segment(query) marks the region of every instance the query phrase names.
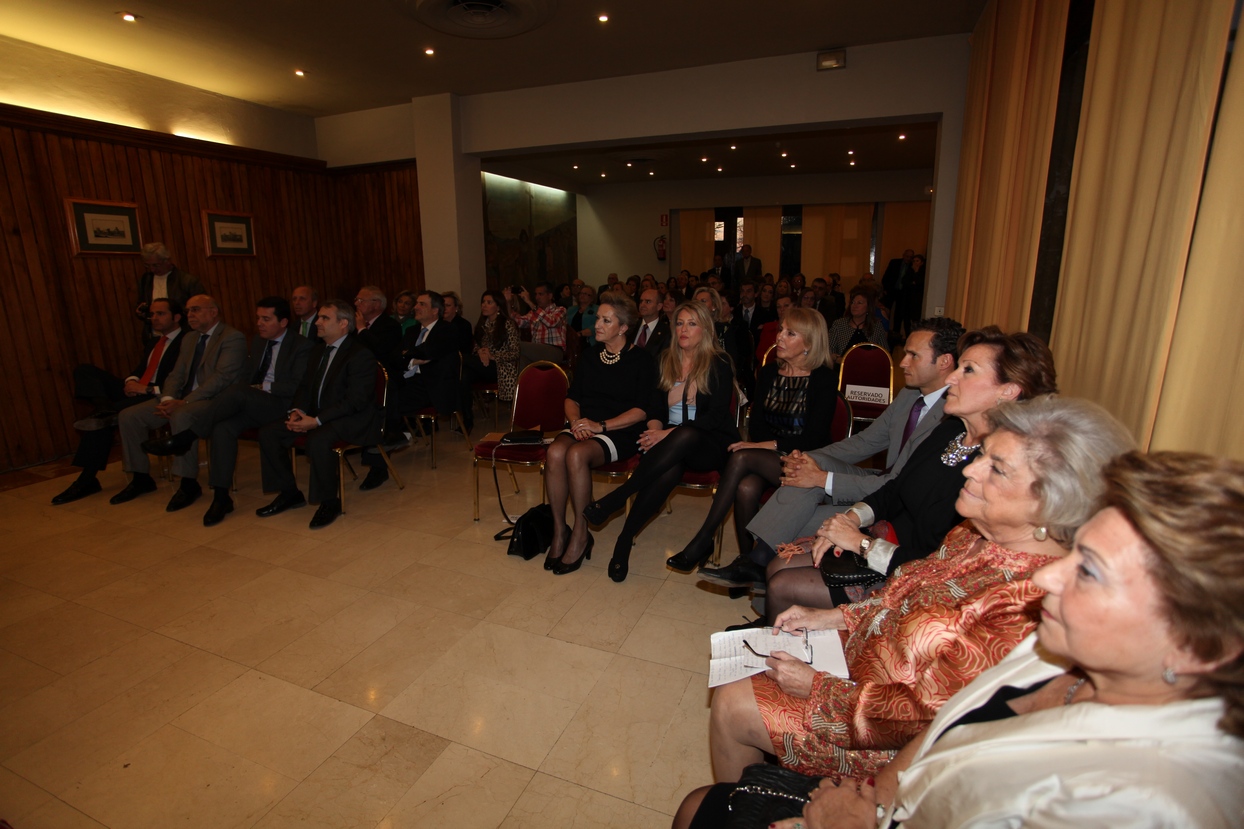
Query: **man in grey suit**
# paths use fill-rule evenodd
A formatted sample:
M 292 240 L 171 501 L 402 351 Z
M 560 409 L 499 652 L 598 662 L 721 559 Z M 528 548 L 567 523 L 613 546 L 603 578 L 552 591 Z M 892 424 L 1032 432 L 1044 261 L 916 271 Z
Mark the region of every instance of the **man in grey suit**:
M 132 475 L 129 484 L 110 499 L 112 504 L 122 504 L 157 488 L 149 472 L 149 459 L 142 446 L 151 429 L 168 424 L 174 435 L 206 422 L 212 400 L 237 380 L 247 358 L 247 346 L 244 334 L 221 322 L 219 306 L 212 297 L 202 294 L 191 297 L 186 306 L 186 317 L 191 330 L 186 336 L 197 340 L 192 348 L 187 341 L 172 372 L 166 380 L 161 398 L 122 410 L 117 419 L 122 440 L 123 468 Z M 183 479 L 166 508 L 171 512 L 191 505 L 202 492 L 197 480 L 198 451 L 189 451 L 174 459 L 172 470 Z
M 758 541 L 752 551 L 743 551 L 735 561 L 723 568 L 701 569 L 700 574 L 710 581 L 735 587 L 764 581 L 764 566 L 773 558 L 777 545 L 814 534 L 822 522 L 880 488 L 897 475 L 915 449 L 942 420 L 947 378 L 957 367 L 958 341 L 965 331 L 960 324 L 947 318 L 932 318 L 922 321 L 909 336 L 901 364 L 906 386 L 873 424 L 853 437 L 807 453 L 793 452 L 783 460 L 782 485 L 747 526 Z M 855 464 L 886 450 L 886 470 L 862 469 Z
M 234 507 L 229 491 L 234 477 L 239 436 L 244 432 L 286 418 L 293 397 L 305 374 L 312 343 L 290 328 L 294 321 L 290 303 L 281 297 L 267 296 L 256 302 L 256 335 L 253 339 L 249 358 L 239 377 L 239 382 L 222 392 L 212 403 L 208 415 L 189 429 L 166 438 L 145 442 L 143 448 L 150 455 L 178 455 L 187 452 L 200 437 L 211 438 L 209 483 L 213 491 L 213 501 L 204 517 L 204 527 L 219 524 Z

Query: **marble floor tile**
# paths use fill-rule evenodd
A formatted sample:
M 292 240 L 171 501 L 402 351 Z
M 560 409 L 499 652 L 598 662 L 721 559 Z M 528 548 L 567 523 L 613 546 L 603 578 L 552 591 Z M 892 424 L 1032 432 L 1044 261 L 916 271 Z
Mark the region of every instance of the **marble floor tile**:
M 532 778 L 533 770 L 458 744 L 451 744 L 398 802 L 375 829 L 421 829 L 426 826 L 441 829 L 493 829 L 500 826 Z
M 386 584 L 404 570 L 423 561 L 435 549 L 449 542 L 448 538 L 422 533 L 403 533 L 400 543 L 386 544 L 367 550 L 327 576 L 332 580 L 374 590 Z
M 515 584 L 420 564 L 412 564 L 373 589 L 379 592 L 409 601 L 459 614 L 483 619 L 516 590 Z
M 63 796 L 68 803 L 113 829 L 142 829 L 174 825 L 188 828 L 247 827 L 296 786 L 296 781 L 173 726 L 164 726 L 147 738 L 125 750 L 86 777 Z M 150 797 L 150 792 L 161 792 L 161 797 Z
M 138 527 L 128 525 L 114 519 L 94 520 L 79 529 L 63 533 L 56 538 L 63 540 L 64 547 L 93 555 L 135 569 L 144 569 L 177 554 L 193 548 L 196 544 L 167 535 L 159 525 L 151 521 L 151 514 L 145 512 L 146 520 Z
M 310 619 L 319 624 L 365 595 L 364 589 L 281 568 L 276 568 L 224 594 L 229 599 L 259 608 L 276 615 Z
M 0 630 L 27 617 L 50 609 L 64 603 L 62 599 L 39 590 L 34 589 L 0 576 Z
M 541 559 L 537 558 L 529 562 L 518 561 L 528 567 L 538 568 L 540 574 L 532 583 L 520 585 L 485 617 L 486 621 L 541 635 L 547 635 L 554 629 L 565 615 L 583 596 L 592 585 L 607 578 L 602 571 L 584 569 L 575 574 L 561 577 L 554 576 L 542 568 Z
M 71 550 L 49 551 L 39 559 L 9 571 L 4 575 L 12 580 L 62 598 L 72 599 L 112 583 L 136 572 L 134 569 L 96 556 L 88 555 Z
M 24 826 L 23 819 L 32 812 L 54 799 L 51 794 L 7 769 L 0 767 L 0 806 L 3 810 L 4 818 L 16 826 Z
M 14 654 L 0 649 L 0 713 L 6 707 L 60 678 L 60 674 Z
M 501 825 L 501 829 L 664 829 L 670 825 L 670 815 L 633 804 L 545 774 L 537 773 L 530 782 Z
M 659 616 L 650 612 L 641 617 L 619 650 L 620 654 L 707 675 L 711 649 L 709 636 L 722 629 L 719 625 L 691 622 Z
M 299 555 L 300 546 L 306 544 L 303 537 L 260 523 L 251 525 L 234 527 L 225 524 L 220 527 L 221 532 L 215 533 L 205 539 L 204 546 L 275 565 L 280 565 Z
M 302 780 L 359 730 L 374 714 L 256 671 L 249 671 L 200 702 L 171 722 L 175 726 L 295 780 Z
M 639 780 L 656 756 L 679 711 L 679 706 L 689 684 L 702 682 L 704 678 L 691 672 L 617 655 L 540 767 L 541 772 L 637 803 Z
M 604 650 L 618 651 L 659 590 L 662 581 L 632 574 L 622 584 L 615 583 L 607 578 L 595 578 L 588 589 L 551 630 L 549 635 L 555 638 Z M 581 572 L 561 577 L 571 579 L 582 577 Z
M 705 675 L 697 675 L 690 680 L 679 702 L 668 729 L 661 737 L 651 761 L 637 770 L 633 778 L 634 801 L 638 804 L 673 816 L 684 796 L 695 788 L 713 783 L 709 741 L 709 722 L 711 695 Z
M 64 603 L 31 615 L 0 630 L 0 647 L 60 674 L 65 674 L 83 666 L 127 643 L 139 638 L 146 633 L 142 628 L 75 603 Z
M 447 740 L 386 718 L 375 716 L 256 824 L 257 829 L 373 829 L 430 766 L 451 744 Z
M 53 798 L 23 818 L 21 824 L 21 829 L 111 829 L 58 799 Z
M 286 568 L 320 577 L 327 577 L 354 561 L 367 552 L 383 546 L 387 549 L 396 546 L 395 539 L 404 533 L 399 528 L 362 521 L 351 525 L 354 529 L 349 543 L 331 540 L 308 543 L 307 539 L 300 539 L 297 554 L 283 564 Z M 403 544 L 410 543 L 403 537 Z
M 157 630 L 162 634 L 246 666 L 253 667 L 316 627 L 318 621 L 305 617 L 292 617 L 256 604 L 240 601 L 222 596 L 206 603 L 162 626 Z

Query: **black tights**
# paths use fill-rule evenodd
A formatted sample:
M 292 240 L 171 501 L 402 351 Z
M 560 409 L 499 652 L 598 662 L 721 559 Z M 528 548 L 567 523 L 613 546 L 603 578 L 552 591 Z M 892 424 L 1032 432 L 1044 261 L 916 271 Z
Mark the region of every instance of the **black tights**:
M 765 610 L 767 619 L 771 622 L 793 605 L 816 608 L 833 608 L 835 603 L 818 567 L 811 566 L 811 555 L 803 554 L 786 561 L 779 557 L 770 562 L 767 568 L 767 580 Z
M 753 548 L 753 538 L 746 528 L 759 510 L 760 500 L 767 488 L 779 486 L 781 474 L 780 456 L 775 450 L 751 448 L 731 453 L 722 473 L 718 488 L 703 524 L 685 549 L 697 553 L 703 553 L 702 558 L 706 558 L 712 549 L 712 537 L 733 505 L 736 537 L 740 553 L 745 554 Z
M 548 557 L 551 561 L 565 558 L 569 565 L 582 556 L 588 535 L 588 524 L 581 514 L 591 500 L 592 490 L 591 469 L 606 462 L 605 450 L 596 440 L 576 441 L 571 435 L 559 434 L 549 447 L 546 458 L 545 483 L 554 522 L 554 534 Z M 569 535 L 564 532 L 567 503 L 573 507 L 573 523 Z
M 691 426 L 678 426 L 647 452 L 629 479 L 599 501 L 612 511 L 621 507 L 632 494 L 636 496 L 615 544 L 613 560 L 628 563 L 635 536 L 650 519 L 655 516 L 678 484 L 686 470 L 707 471 L 721 468 L 724 459 L 724 449 L 699 429 Z

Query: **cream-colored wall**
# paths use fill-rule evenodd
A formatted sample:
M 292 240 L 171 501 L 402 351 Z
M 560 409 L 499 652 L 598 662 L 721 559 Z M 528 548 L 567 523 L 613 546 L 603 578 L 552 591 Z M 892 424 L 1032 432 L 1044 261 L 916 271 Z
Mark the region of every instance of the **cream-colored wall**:
M 77 117 L 250 148 L 310 158 L 316 157 L 315 123 L 311 117 L 289 113 L 5 37 L 0 37 L 0 102 Z
M 414 108 L 410 103 L 318 118 L 314 121 L 318 156 L 331 167 L 365 164 L 412 158 L 416 157 L 415 120 Z

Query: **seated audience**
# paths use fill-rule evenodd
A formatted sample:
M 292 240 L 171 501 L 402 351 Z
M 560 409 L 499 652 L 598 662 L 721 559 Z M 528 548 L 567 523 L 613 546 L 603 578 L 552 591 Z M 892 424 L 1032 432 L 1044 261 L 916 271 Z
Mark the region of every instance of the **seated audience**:
M 209 473 L 209 483 L 213 490 L 213 501 L 203 519 L 204 527 L 219 524 L 234 507 L 230 492 L 234 478 L 239 437 L 244 431 L 283 419 L 289 411 L 293 397 L 305 374 L 312 342 L 289 330 L 290 310 L 288 303 L 281 297 L 264 297 L 256 303 L 256 334 L 252 341 L 249 358 L 239 376 L 239 381 L 225 390 L 213 400 L 207 414 L 185 431 L 145 443 L 143 448 L 151 455 L 178 455 L 188 450 L 200 438 L 211 438 Z
M 518 295 L 529 308 L 524 314 L 517 311 L 517 300 L 508 286 L 502 291 L 510 307 L 510 317 L 520 328 L 530 330 L 531 343 L 544 346 L 550 360 L 557 362 L 562 362 L 567 342 L 567 310 L 553 302 L 552 285 L 547 282 L 538 282 L 533 295 L 523 286 Z M 611 275 L 615 280 L 617 275 Z
M 465 319 L 461 300 L 457 293 L 453 291 L 439 292 L 444 306 L 442 321 L 453 333 L 457 349 L 464 360 L 474 351 L 474 330 L 469 321 Z
M 308 370 L 295 395 L 288 418 L 262 427 L 259 434 L 263 488 L 265 492 L 278 491 L 278 496 L 266 506 L 255 511 L 259 517 L 270 517 L 292 508 L 304 507 L 307 502 L 294 477 L 289 449 L 302 435 L 306 437 L 306 453 L 310 468 L 310 500 L 320 504 L 309 525 L 312 530 L 328 526 L 340 516 L 342 507 L 338 492 L 338 461 L 332 446 L 339 441 L 365 446 L 377 444 L 381 438 L 382 413 L 375 400 L 377 362 L 371 350 L 355 336 L 356 314 L 348 303 L 335 299 L 321 306 L 317 320 L 319 339 L 308 358 Z
M 875 315 L 876 303 L 876 292 L 860 284 L 850 290 L 850 299 L 846 314 L 834 322 L 829 331 L 830 347 L 838 363 L 851 346 L 868 342 L 889 350 L 889 345 L 886 331 Z
M 775 824 L 783 829 L 982 826 L 1234 826 L 1244 808 L 1244 611 L 1239 551 L 1244 540 L 1244 463 L 1187 453 L 1162 452 L 1148 455 L 1132 452 L 1117 459 L 1105 469 L 1104 507 L 1078 531 L 1072 551 L 1032 574 L 1031 583 L 1044 592 L 1038 629 L 1001 661 L 947 701 L 930 724 L 872 781 L 822 781 L 799 818 Z M 710 793 L 694 825 L 721 825 L 728 812 L 728 785 Z M 703 789 L 685 801 L 674 826 L 686 826 Z
M 778 331 L 787 312 L 794 307 L 794 303 L 790 296 L 780 296 L 775 301 L 776 317 L 762 325 L 755 351 L 756 362 L 763 363 L 766 355 L 776 342 Z
M 398 293 L 394 299 L 394 312 L 391 316 L 401 327 L 403 333 L 417 323 L 412 314 L 416 296 L 414 291 L 405 290 Z
M 498 400 L 512 402 L 517 379 L 520 336 L 517 327 L 508 317 L 505 310 L 506 304 L 504 297 L 499 291 L 487 290 L 481 295 L 480 306 L 481 313 L 473 334 L 474 347 L 472 355 L 465 364 L 464 373 L 469 383 L 496 383 L 498 387 Z
M 982 440 L 989 432 L 988 410 L 1005 401 L 1025 400 L 1057 391 L 1052 353 L 1040 339 L 1028 333 L 1004 334 L 994 326 L 968 333 L 961 339 L 959 366 L 949 377 L 944 410 L 947 416 L 913 452 L 900 474 L 844 512 L 827 519 L 819 530 L 810 554 L 799 553 L 789 559 L 775 558 L 768 566 L 767 616 L 774 619 L 793 604 L 827 608 L 846 601 L 845 586 L 865 587 L 889 577 L 898 565 L 925 557 L 937 549 L 944 535 L 962 519 L 956 509 L 963 499 L 957 497 L 963 482 L 963 469 L 980 450 Z M 875 524 L 880 521 L 888 522 L 889 531 L 883 534 Z M 864 527 L 873 527 L 874 536 L 861 531 Z
M 739 550 L 750 549 L 753 543 L 747 527 L 759 508 L 760 499 L 767 488 L 778 486 L 781 476 L 780 456 L 796 449 L 812 449 L 828 443 L 837 401 L 836 378 L 831 370 L 824 319 L 813 310 L 793 309 L 788 311 L 777 340 L 775 358 L 761 370 L 752 404 L 749 426 L 749 441 L 734 443 L 705 521 L 686 548 L 666 561 L 670 568 L 685 572 L 693 570 L 712 554 L 715 531 L 733 507 Z
M 655 357 L 670 344 L 672 338 L 670 322 L 661 312 L 661 299 L 657 289 L 645 289 L 641 294 L 638 306 L 639 319 L 636 324 L 634 342 L 637 347 L 643 348 Z
M 308 286 L 303 285 L 295 288 L 290 297 L 291 319 L 291 329 L 308 340 L 314 340 L 317 336 L 315 324 L 319 305 L 318 294 L 315 290 Z
M 569 429 L 558 436 L 549 447 L 546 460 L 545 481 L 555 526 L 553 541 L 543 566 L 559 576 L 577 570 L 591 552 L 594 541 L 582 516 L 592 496 L 591 469 L 602 465 L 630 459 L 638 450 L 638 441 L 647 413 L 637 402 L 647 400 L 655 384 L 654 360 L 647 350 L 628 344 L 628 335 L 636 320 L 636 307 L 622 291 L 610 291 L 602 295 L 595 322 L 597 348 L 583 350 L 564 405 Z M 568 527 L 565 520 L 567 503 L 574 505 L 573 526 Z
M 82 434 L 72 464 L 82 470 L 77 479 L 66 489 L 51 499 L 54 506 L 76 501 L 102 490 L 96 475 L 106 467 L 114 439 L 118 411 L 151 400 L 157 395 L 179 359 L 181 349 L 188 341 L 192 350 L 198 337 L 183 337 L 181 306 L 171 299 L 163 298 L 150 301 L 148 307 L 149 323 L 156 336 L 142 362 L 123 380 L 93 365 L 78 365 L 74 371 L 74 395 L 76 399 L 88 401 L 95 407 L 92 415 L 76 422 L 73 426 Z
M 576 333 L 581 337 L 584 344 L 595 344 L 594 331 L 595 316 L 598 308 L 596 291 L 589 286 L 584 285 L 580 289 L 575 303 L 567 310 L 568 320 L 568 330 Z
M 698 302 L 685 302 L 675 311 L 675 343 L 661 354 L 659 388 L 647 410 L 647 428 L 639 437 L 639 449 L 645 455 L 629 479 L 603 498 L 591 503 L 583 513 L 592 523 L 599 524 L 623 507 L 631 495 L 637 496 L 618 536 L 608 570 L 611 579 L 620 583 L 628 575 L 630 550 L 640 529 L 657 513 L 686 471 L 715 471 L 725 466 L 728 446 L 739 440 L 734 403 L 734 382 L 729 359 L 718 345 L 708 307 Z
M 190 297 L 186 310 L 193 344 L 186 343 L 172 372 L 168 377 L 159 397 L 125 409 L 118 416 L 118 427 L 122 438 L 123 466 L 132 477 L 126 487 L 111 498 L 110 504 L 122 504 L 153 490 L 157 487 L 149 472 L 149 458 L 143 446 L 152 429 L 167 425 L 174 435 L 207 423 L 212 399 L 237 381 L 247 358 L 247 345 L 244 334 L 223 323 L 216 300 L 206 294 Z M 197 445 L 196 441 L 172 462 L 172 471 L 182 479 L 166 509 L 173 512 L 191 505 L 202 493 L 197 477 L 199 467 Z

